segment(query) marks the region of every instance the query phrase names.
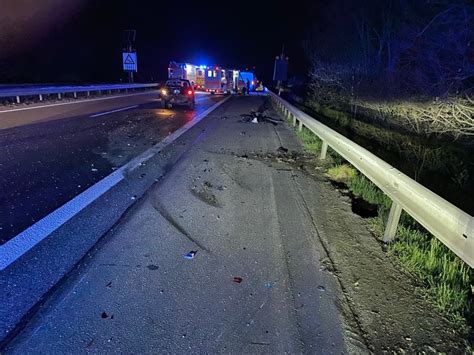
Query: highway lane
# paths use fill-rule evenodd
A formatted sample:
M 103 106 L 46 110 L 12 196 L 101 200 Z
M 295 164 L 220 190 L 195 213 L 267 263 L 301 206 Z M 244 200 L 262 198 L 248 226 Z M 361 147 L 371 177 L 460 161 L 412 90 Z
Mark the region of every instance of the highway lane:
M 101 100 L 66 103 L 59 105 L 44 105 L 33 108 L 10 110 L 3 110 L 0 114 L 0 245 L 4 243 L 22 231 L 144 151 L 152 146 L 222 98 L 199 94 L 196 99 L 196 109 L 192 111 L 182 108 L 170 110 L 159 108 L 159 103 L 156 98 L 156 91 L 132 95 L 125 95 L 115 98 L 107 97 Z

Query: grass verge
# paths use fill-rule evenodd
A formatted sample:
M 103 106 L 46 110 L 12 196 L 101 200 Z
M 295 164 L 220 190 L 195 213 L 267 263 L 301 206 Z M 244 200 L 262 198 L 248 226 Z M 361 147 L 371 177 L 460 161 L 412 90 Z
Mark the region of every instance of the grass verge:
M 388 253 L 400 268 L 414 277 L 419 291 L 425 296 L 442 312 L 458 326 L 458 330 L 465 333 L 471 332 L 474 316 L 473 302 L 474 286 L 474 273 L 472 269 L 436 238 L 430 234 L 412 218 L 404 212 L 397 230 L 396 239 L 388 245 Z M 373 183 L 345 161 L 333 151 L 328 150 L 328 158 L 320 164 L 327 169 L 326 175 L 333 181 L 346 184 L 349 190 L 355 195 L 378 207 L 378 217 L 368 219 L 369 227 L 376 238 L 382 240 L 386 222 L 391 205 L 391 200 Z M 301 132 L 297 131 L 298 136 L 308 152 L 318 155 L 322 144 L 321 140 L 308 129 L 304 127 Z

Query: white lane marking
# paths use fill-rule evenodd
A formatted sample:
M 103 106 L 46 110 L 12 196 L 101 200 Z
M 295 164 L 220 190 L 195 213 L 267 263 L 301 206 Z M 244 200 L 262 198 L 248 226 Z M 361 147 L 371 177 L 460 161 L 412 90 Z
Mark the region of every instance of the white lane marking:
M 0 114 L 20 111 L 38 109 L 59 106 L 77 104 L 83 104 L 96 101 L 108 100 L 127 97 L 150 94 L 157 94 L 157 91 L 149 91 L 140 93 L 124 95 L 119 95 L 108 97 L 91 99 L 87 99 L 75 101 L 61 103 L 45 105 L 19 108 L 7 110 L 0 110 Z
M 140 105 L 134 105 L 132 106 L 131 106 L 114 110 L 100 113 L 89 116 L 91 118 L 93 118 L 103 116 L 109 114 L 118 112 L 127 110 L 138 107 Z
M 200 114 L 196 116 L 188 123 L 165 138 L 159 143 L 146 151 L 83 192 L 71 200 L 31 226 L 4 244 L 0 246 L 0 271 L 2 271 L 68 221 L 114 186 L 124 179 L 124 173 L 135 170 L 140 164 L 148 160 L 199 122 L 218 107 L 228 100 L 228 97 L 212 106 Z

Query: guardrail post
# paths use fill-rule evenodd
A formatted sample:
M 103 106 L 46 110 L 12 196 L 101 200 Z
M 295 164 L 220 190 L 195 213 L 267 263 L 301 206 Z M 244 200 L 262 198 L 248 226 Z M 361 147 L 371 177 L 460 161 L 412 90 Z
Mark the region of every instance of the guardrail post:
M 393 201 L 392 204 L 389 214 L 387 223 L 384 234 L 383 241 L 387 243 L 392 241 L 395 237 L 397 229 L 401 214 L 402 208 L 397 202 Z
M 112 90 L 109 90 L 109 94 L 112 94 Z
M 20 103 L 20 96 L 16 96 L 16 101 L 19 105 Z
M 61 93 L 58 93 L 58 99 L 61 99 Z
M 293 127 L 297 126 L 296 125 L 296 116 L 293 114 L 292 113 L 293 119 Z
M 91 96 L 90 95 L 90 91 L 87 91 L 87 97 Z
M 320 159 L 322 160 L 326 159 L 327 151 L 328 147 L 328 143 L 325 141 L 323 141 L 322 144 L 320 155 Z
M 39 100 L 42 101 L 43 101 L 43 97 L 42 94 L 39 94 Z
M 98 94 L 100 95 L 101 94 L 101 90 L 98 90 Z
M 77 92 L 74 92 L 74 98 L 77 99 Z
M 301 132 L 303 128 L 303 124 L 302 120 L 299 120 L 299 122 L 298 131 Z

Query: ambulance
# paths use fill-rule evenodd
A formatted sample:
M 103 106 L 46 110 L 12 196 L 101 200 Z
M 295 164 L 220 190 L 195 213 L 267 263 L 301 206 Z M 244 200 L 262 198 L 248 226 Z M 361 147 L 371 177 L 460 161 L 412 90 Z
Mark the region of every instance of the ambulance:
M 221 94 L 227 92 L 227 80 L 225 72 L 225 69 L 218 66 L 208 66 L 205 71 L 205 91 L 214 94 Z

